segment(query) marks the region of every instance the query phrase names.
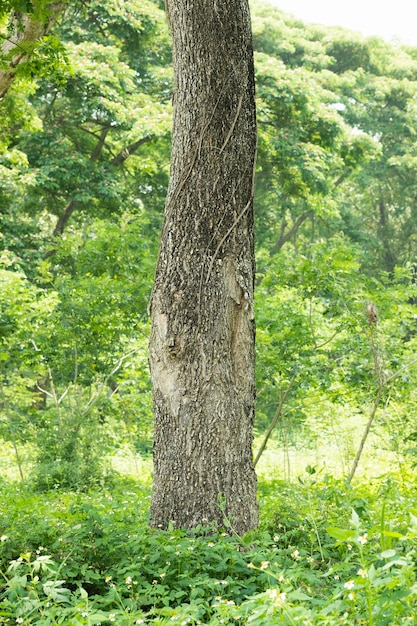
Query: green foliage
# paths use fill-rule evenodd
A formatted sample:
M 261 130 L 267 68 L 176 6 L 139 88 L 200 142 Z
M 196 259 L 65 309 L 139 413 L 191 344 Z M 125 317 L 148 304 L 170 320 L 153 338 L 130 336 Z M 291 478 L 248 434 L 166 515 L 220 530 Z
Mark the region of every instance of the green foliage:
M 188 533 L 172 528 L 166 532 L 147 528 L 147 511 L 149 488 L 145 483 L 117 479 L 111 492 L 92 491 L 88 494 L 52 492 L 39 498 L 25 489 L 5 484 L 0 512 L 0 556 L 4 577 L 0 585 L 0 619 L 18 618 L 20 623 L 42 624 L 143 623 L 158 625 L 171 623 L 238 624 L 373 624 L 412 623 L 416 594 L 415 561 L 416 551 L 415 497 L 411 483 L 398 483 L 391 478 L 374 491 L 370 483 L 357 491 L 327 476 L 323 481 L 313 480 L 314 468 L 308 468 L 308 477 L 297 485 L 271 482 L 261 484 L 262 528 L 242 538 L 230 536 L 220 528 L 202 527 Z
M 168 177 L 172 85 L 170 39 L 162 2 L 94 2 L 70 5 L 49 35 L 34 48 L 25 73 L 0 103 L 0 243 L 2 251 L 0 338 L 1 369 L 0 436 L 12 444 L 23 478 L 27 469 L 39 487 L 59 485 L 83 490 L 108 478 L 105 458 L 121 446 L 149 454 L 152 437 L 152 412 L 146 352 L 148 330 L 147 313 Z M 259 147 L 256 181 L 257 277 L 257 430 L 260 438 L 275 419 L 272 436 L 285 447 L 327 439 L 337 443 L 343 473 L 347 474 L 362 429 L 372 411 L 380 381 L 386 381 L 378 402 L 374 432 L 382 449 L 415 462 L 415 429 L 412 418 L 416 406 L 415 329 L 415 160 L 416 51 L 335 29 L 301 24 L 269 5 L 255 4 L 252 10 L 258 99 Z M 368 301 L 376 306 L 379 322 L 373 331 L 365 314 Z M 26 468 L 20 454 L 30 444 L 31 467 Z M 17 3 L 2 3 L 3 22 Z M 32 3 L 22 3 L 19 9 L 30 12 Z
M 152 448 L 152 412 L 146 350 L 148 331 L 147 312 L 168 177 L 172 88 L 170 38 L 161 2 L 92 2 L 70 5 L 54 32 L 36 44 L 15 85 L 1 102 L 0 165 L 0 438 L 11 446 L 22 486 L 1 483 L 0 534 L 1 582 L 0 621 L 36 624 L 249 624 L 413 624 L 416 600 L 415 498 L 408 484 L 407 467 L 416 463 L 416 274 L 416 51 L 334 29 L 305 25 L 268 5 L 253 5 L 259 129 L 259 149 L 256 180 L 257 276 L 257 429 L 260 441 L 274 418 L 273 438 L 282 455 L 273 470 L 274 480 L 260 483 L 262 529 L 240 539 L 219 528 L 200 528 L 191 534 L 172 527 L 167 533 L 147 529 L 148 484 L 124 481 L 110 468 L 113 454 L 127 448 L 146 457 Z M 328 477 L 318 480 L 314 461 L 298 485 L 281 480 L 290 451 L 303 458 L 326 447 L 316 466 L 339 465 L 338 473 L 347 476 L 361 435 L 375 405 L 372 460 L 395 459 L 403 481 L 385 480 L 353 488 Z M 3 21 L 13 7 L 30 13 L 32 3 L 8 2 L 0 5 Z M 371 322 L 366 310 L 372 302 L 378 322 Z
M 35 484 L 43 489 L 57 485 L 82 489 L 106 478 L 108 470 L 103 462 L 109 447 L 127 442 L 146 451 L 149 447 L 151 414 L 149 384 L 145 353 L 147 329 L 145 318 L 146 305 L 150 288 L 148 281 L 150 260 L 148 246 L 138 231 L 140 220 L 134 216 L 126 217 L 120 225 L 115 223 L 112 230 L 97 221 L 94 239 L 81 241 L 75 238 L 65 241 L 53 261 L 60 266 L 59 275 L 55 279 L 48 262 L 43 261 L 40 267 L 42 280 L 49 286 L 43 289 L 34 287 L 23 274 L 11 270 L 18 260 L 5 254 L 1 278 L 3 298 L 0 318 L 2 371 L 0 404 L 2 408 L 1 436 L 18 446 L 29 441 L 36 444 L 38 450 L 34 472 Z

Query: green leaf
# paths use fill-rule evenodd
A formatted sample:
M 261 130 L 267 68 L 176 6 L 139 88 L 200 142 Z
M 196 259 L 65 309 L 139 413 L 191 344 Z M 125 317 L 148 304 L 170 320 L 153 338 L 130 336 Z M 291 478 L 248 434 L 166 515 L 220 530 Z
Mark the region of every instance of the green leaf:
M 329 535 L 339 541 L 346 541 L 353 538 L 354 536 L 354 532 L 350 529 L 343 529 L 335 527 L 330 527 L 326 528 L 326 530 Z
M 396 551 L 393 549 L 389 549 L 382 552 L 381 552 L 379 556 L 382 558 L 390 558 L 395 556 L 396 555 Z
M 360 525 L 360 519 L 358 515 L 354 509 L 352 508 L 351 522 L 353 527 L 358 531 L 359 531 Z

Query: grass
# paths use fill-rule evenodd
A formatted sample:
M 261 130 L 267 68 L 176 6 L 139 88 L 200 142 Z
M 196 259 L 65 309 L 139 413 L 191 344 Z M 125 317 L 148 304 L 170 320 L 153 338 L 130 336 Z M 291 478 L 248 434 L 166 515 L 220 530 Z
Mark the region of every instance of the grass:
M 333 473 L 314 470 L 315 451 L 303 452 L 303 464 L 295 458 L 296 449 L 286 450 L 294 456 L 293 483 L 285 479 L 281 461 L 284 451 L 271 447 L 259 467 L 260 528 L 242 538 L 231 537 L 222 529 L 209 527 L 190 532 L 172 529 L 168 532 L 148 529 L 151 461 L 132 457 L 123 450 L 114 459 L 114 465 L 120 472 L 111 485 L 85 493 L 57 490 L 39 494 L 9 477 L 2 482 L 2 500 L 0 510 L 0 556 L 3 581 L 0 585 L 0 623 L 37 625 L 146 624 L 161 626 L 176 624 L 238 625 L 301 624 L 367 624 L 371 626 L 417 624 L 417 586 L 415 574 L 417 525 L 417 503 L 412 472 L 388 473 L 382 453 L 375 474 L 385 474 L 384 478 L 358 476 L 351 487 Z M 1 463 L 7 458 L 3 448 Z

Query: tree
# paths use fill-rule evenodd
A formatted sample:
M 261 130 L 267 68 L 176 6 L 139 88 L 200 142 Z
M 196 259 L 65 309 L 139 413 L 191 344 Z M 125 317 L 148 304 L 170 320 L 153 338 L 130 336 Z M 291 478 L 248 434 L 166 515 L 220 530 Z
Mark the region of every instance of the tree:
M 155 423 L 154 448 L 154 482 L 151 506 L 151 525 L 165 527 L 173 520 L 177 526 L 192 527 L 208 520 L 222 524 L 227 517 L 236 532 L 241 533 L 257 525 L 256 479 L 251 452 L 255 392 L 254 375 L 254 324 L 253 301 L 254 264 L 253 221 L 253 179 L 256 150 L 256 122 L 253 57 L 249 8 L 246 0 L 230 0 L 220 3 L 203 0 L 167 0 L 167 13 L 173 39 L 174 71 L 174 114 L 170 181 L 151 305 L 150 365 L 153 384 Z
M 35 0 L 31 2 L 16 2 L 12 0 L 5 3 L 6 11 L 10 9 L 7 27 L 7 36 L 2 37 L 3 41 L 0 51 L 0 99 L 6 94 L 15 77 L 19 67 L 30 59 L 42 39 L 48 32 L 55 21 L 64 9 L 65 2 L 45 2 L 45 0 Z M 5 12 L 3 7 L 0 7 L 0 15 Z
M 152 248 L 157 249 L 168 179 L 167 164 L 169 157 L 171 115 L 171 44 L 164 13 L 152 2 L 131 3 L 108 0 L 105 4 L 92 0 L 82 5 L 76 3 L 68 8 L 53 30 L 66 52 L 68 64 L 65 78 L 52 72 L 33 81 L 20 77 L 19 81 L 0 102 L 0 228 L 5 246 L 20 258 L 25 273 L 33 279 L 37 263 L 46 255 L 55 267 L 53 257 L 65 232 L 89 229 L 96 218 L 113 220 L 128 213 L 136 215 L 146 208 L 152 233 Z

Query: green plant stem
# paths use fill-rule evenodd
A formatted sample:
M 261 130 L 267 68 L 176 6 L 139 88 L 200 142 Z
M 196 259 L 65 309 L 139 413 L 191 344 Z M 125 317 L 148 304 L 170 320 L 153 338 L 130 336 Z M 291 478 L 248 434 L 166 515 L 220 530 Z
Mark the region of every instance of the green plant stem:
M 17 446 L 14 434 L 12 432 L 12 444 L 14 449 L 16 460 L 18 467 L 20 477 L 22 482 L 24 482 L 24 477 L 21 458 L 20 453 Z
M 371 584 L 368 573 L 367 573 L 365 586 L 366 598 L 368 617 L 368 626 L 374 626 L 373 613 L 373 600 L 372 593 Z M 366 560 L 364 556 L 362 547 L 360 547 L 360 560 L 362 569 L 367 570 L 367 564 Z
M 349 475 L 347 481 L 350 484 L 353 478 L 363 451 L 364 446 L 377 412 L 378 407 L 380 402 L 384 386 L 383 385 L 379 385 L 370 416 L 367 423 L 358 449 Z
M 379 364 L 375 356 L 375 358 L 377 373 L 379 380 L 377 392 L 369 419 L 364 432 L 357 452 L 354 461 L 351 471 L 347 480 L 348 484 L 350 484 L 356 471 L 364 446 L 374 420 L 382 395 L 384 389 L 388 384 L 390 382 L 394 380 L 403 372 L 417 363 L 417 359 L 413 360 L 399 369 L 388 377 L 384 377 L 381 371 L 379 375 L 378 372 Z
M 295 375 L 291 380 L 288 386 L 282 394 L 279 403 L 277 407 L 273 418 L 269 427 L 259 450 L 257 454 L 254 463 L 255 468 L 257 464 L 266 447 L 268 441 L 278 421 L 282 414 L 282 410 L 287 397 L 295 383 L 296 377 Z
M 22 482 L 24 482 L 24 478 L 22 460 L 17 446 L 16 439 L 13 429 L 12 424 L 9 405 L 7 401 L 2 387 L 0 391 L 3 402 L 4 409 L 7 417 L 12 444 L 14 451 L 20 477 Z
M 307 493 L 308 497 L 308 501 L 309 505 L 311 518 L 314 529 L 315 534 L 317 539 L 322 562 L 324 562 L 324 555 L 320 537 L 318 529 L 314 515 L 313 507 L 312 506 L 310 490 L 308 489 Z

